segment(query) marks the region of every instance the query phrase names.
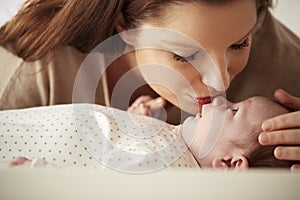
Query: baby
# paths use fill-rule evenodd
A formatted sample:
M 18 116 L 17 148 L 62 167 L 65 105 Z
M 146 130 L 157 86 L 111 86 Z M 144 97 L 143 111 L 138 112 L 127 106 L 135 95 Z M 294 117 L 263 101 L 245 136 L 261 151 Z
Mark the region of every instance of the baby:
M 61 167 L 78 166 L 84 167 L 92 164 L 97 168 L 101 167 L 100 163 L 117 170 L 136 173 L 153 171 L 167 167 L 187 167 L 197 168 L 198 164 L 203 168 L 225 168 L 246 169 L 250 167 L 290 167 L 294 162 L 276 160 L 273 155 L 274 147 L 263 147 L 258 142 L 258 135 L 261 131 L 261 123 L 266 119 L 289 112 L 288 110 L 276 103 L 262 97 L 254 97 L 235 104 L 230 103 L 220 96 L 215 98 L 212 104 L 205 105 L 202 110 L 201 116 L 190 117 L 180 126 L 174 126 L 152 118 L 139 115 L 133 115 L 117 109 L 94 105 L 68 105 L 0 112 L 0 129 L 4 143 L 0 152 L 0 157 L 8 159 L 17 156 L 24 156 L 29 158 L 19 158 L 10 163 L 13 167 L 24 164 L 35 166 L 37 157 Z M 191 151 L 185 148 L 185 142 Z
M 264 97 L 253 97 L 241 102 L 233 104 L 225 100 L 222 96 L 215 98 L 212 104 L 205 105 L 202 110 L 201 116 L 191 117 L 186 120 L 183 125 L 183 136 L 191 151 L 202 168 L 225 168 L 246 169 L 250 167 L 284 167 L 289 168 L 294 162 L 279 160 L 275 159 L 273 152 L 276 146 L 261 146 L 258 141 L 258 135 L 262 132 L 261 125 L 264 120 L 283 114 L 290 112 L 280 105 Z

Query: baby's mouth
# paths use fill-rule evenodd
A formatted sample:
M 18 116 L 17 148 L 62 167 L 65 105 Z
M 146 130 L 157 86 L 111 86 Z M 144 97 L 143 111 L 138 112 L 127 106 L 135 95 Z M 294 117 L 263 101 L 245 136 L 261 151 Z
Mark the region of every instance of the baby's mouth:
M 198 113 L 200 118 L 202 118 L 204 115 L 208 113 L 211 108 L 211 104 L 206 104 L 202 106 L 202 108 L 201 112 Z

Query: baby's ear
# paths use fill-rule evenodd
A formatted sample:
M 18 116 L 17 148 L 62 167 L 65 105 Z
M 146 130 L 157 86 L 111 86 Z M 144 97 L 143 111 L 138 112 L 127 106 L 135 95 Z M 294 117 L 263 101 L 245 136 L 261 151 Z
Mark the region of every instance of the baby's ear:
M 248 160 L 244 155 L 240 154 L 235 156 L 234 156 L 231 163 L 232 168 L 236 169 L 237 170 L 245 170 L 249 168 L 249 165 Z
M 248 161 L 246 157 L 240 154 L 229 158 L 228 157 L 224 158 L 215 158 L 212 162 L 213 169 L 214 168 L 222 168 L 226 169 L 228 168 L 241 171 L 244 170 L 248 169 L 249 166 Z
M 124 42 L 129 45 L 133 45 L 132 38 L 129 33 L 122 14 L 121 13 L 118 17 L 117 22 L 115 28 Z

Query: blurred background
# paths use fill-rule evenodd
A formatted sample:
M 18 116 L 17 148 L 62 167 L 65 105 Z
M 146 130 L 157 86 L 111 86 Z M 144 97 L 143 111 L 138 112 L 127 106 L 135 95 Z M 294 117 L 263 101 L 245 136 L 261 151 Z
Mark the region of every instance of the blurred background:
M 275 3 L 274 9 L 272 11 L 273 15 L 300 37 L 300 1 L 298 0 L 273 0 Z
M 274 0 L 275 4 L 273 12 L 274 16 L 275 16 L 283 23 L 295 33 L 300 37 L 300 0 Z M 0 0 L 0 26 L 2 25 L 14 15 L 20 7 L 25 0 Z

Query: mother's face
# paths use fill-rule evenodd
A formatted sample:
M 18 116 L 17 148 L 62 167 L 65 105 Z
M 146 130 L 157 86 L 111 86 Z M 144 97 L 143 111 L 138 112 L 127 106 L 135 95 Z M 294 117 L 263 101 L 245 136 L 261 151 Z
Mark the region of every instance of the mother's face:
M 140 70 L 144 78 L 157 93 L 175 105 L 190 113 L 195 114 L 198 112 L 198 107 L 197 98 L 213 97 L 225 91 L 229 86 L 233 78 L 246 66 L 249 56 L 250 48 L 252 39 L 251 32 L 256 23 L 256 4 L 254 0 L 238 0 L 222 5 L 209 5 L 201 3 L 189 3 L 173 6 L 169 9 L 166 17 L 162 20 L 160 25 L 156 25 L 144 23 L 141 28 L 156 27 L 170 29 L 183 34 L 187 37 L 191 38 L 198 46 L 189 41 L 176 37 L 171 34 L 167 37 L 155 38 L 157 44 L 156 48 L 141 49 L 136 51 L 136 57 L 139 66 L 146 66 Z M 153 67 L 155 65 L 166 69 L 156 71 Z M 163 81 L 157 84 L 158 79 Z M 179 73 L 183 78 L 178 78 Z M 198 68 L 196 70 L 193 65 Z

